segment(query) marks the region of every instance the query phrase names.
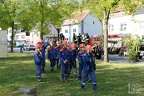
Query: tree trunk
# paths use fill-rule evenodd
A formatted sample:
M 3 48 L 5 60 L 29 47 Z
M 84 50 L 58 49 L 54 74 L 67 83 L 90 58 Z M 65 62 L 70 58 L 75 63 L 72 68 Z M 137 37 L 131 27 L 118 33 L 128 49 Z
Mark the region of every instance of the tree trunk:
M 104 61 L 105 63 L 109 62 L 108 53 L 108 21 L 107 17 L 106 10 L 104 10 L 104 16 L 103 21 L 103 25 L 104 39 Z
M 60 37 L 60 36 L 59 32 L 60 34 L 60 28 L 57 28 L 58 36 L 58 41 Z
M 14 35 L 14 22 L 11 22 L 12 31 L 11 42 L 11 52 L 13 52 L 13 47 Z
M 42 0 L 41 1 L 41 25 L 40 34 L 40 38 L 43 39 L 44 31 L 43 33 L 44 29 L 44 8 L 43 10 L 44 6 L 44 3 L 43 5 L 44 1 Z

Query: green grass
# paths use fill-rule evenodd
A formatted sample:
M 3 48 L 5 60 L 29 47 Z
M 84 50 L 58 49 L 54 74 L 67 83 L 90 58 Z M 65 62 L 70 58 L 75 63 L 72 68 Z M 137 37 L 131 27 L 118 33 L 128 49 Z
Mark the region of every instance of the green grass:
M 56 70 L 52 73 L 50 73 L 49 62 L 50 61 L 45 61 L 47 62 L 46 67 L 46 73 L 42 74 L 43 80 L 43 82 L 37 82 L 35 77 L 36 67 L 33 61 L 33 55 L 27 54 L 21 53 L 23 54 L 17 53 L 9 53 L 9 55 L 7 59 L 3 58 L 4 59 L 0 59 L 0 96 L 23 96 L 23 93 L 17 91 L 19 90 L 17 89 L 23 86 L 36 86 L 37 88 L 37 96 L 144 96 L 144 66 L 133 64 L 129 64 L 111 63 L 111 62 L 106 64 L 99 60 L 96 61 L 97 65 L 96 76 L 97 74 L 97 82 L 99 90 L 100 91 L 96 91 L 92 90 L 92 86 L 91 83 L 87 83 L 85 89 L 85 91 L 80 91 L 80 87 L 81 81 L 77 80 L 74 80 L 72 73 L 68 83 L 61 82 L 59 79 L 59 76 L 61 72 L 61 70 Z M 138 90 L 142 93 L 137 94 L 135 93 L 128 93 L 128 87 L 130 83 L 131 87 L 132 88 L 136 88 L 137 92 Z M 140 86 L 136 86 L 137 83 Z

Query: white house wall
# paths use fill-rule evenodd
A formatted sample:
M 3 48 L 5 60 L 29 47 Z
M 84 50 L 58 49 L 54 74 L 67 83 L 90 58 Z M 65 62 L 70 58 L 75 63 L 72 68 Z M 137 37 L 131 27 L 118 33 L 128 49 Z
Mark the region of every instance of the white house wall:
M 30 33 L 30 39 L 29 44 L 34 45 L 38 44 L 36 43 L 39 42 L 40 38 L 40 33 L 38 32 L 33 31 L 31 32 Z
M 138 15 L 133 16 L 135 17 L 130 16 L 126 16 L 122 17 L 113 18 L 109 20 L 109 24 L 112 24 L 113 26 L 114 31 L 113 29 L 113 31 L 109 30 L 108 34 L 116 34 L 120 35 L 133 34 L 138 34 L 141 38 L 143 34 L 144 36 L 144 31 L 143 33 L 144 27 L 144 14 L 140 14 Z M 121 24 L 124 23 L 126 24 L 126 30 L 125 31 L 121 31 L 120 28 L 120 24 Z
M 70 41 L 68 39 L 70 35 L 69 36 L 70 32 L 70 26 L 63 26 L 62 28 L 62 32 L 66 39 L 66 40 Z M 66 29 L 67 31 L 68 32 L 65 31 Z
M 88 33 L 90 36 L 95 35 L 102 35 L 102 24 L 98 18 L 94 16 L 88 15 L 85 17 L 83 24 L 84 22 L 84 28 L 83 26 L 84 30 L 83 28 L 84 33 Z M 93 23 L 94 21 L 94 25 Z
M 80 33 L 79 28 L 80 30 L 80 26 L 78 25 L 71 25 L 71 38 L 70 36 L 71 40 L 70 40 L 72 43 L 73 39 L 73 33 L 75 33 L 77 35 Z M 74 30 L 75 28 L 76 32 L 74 32 Z

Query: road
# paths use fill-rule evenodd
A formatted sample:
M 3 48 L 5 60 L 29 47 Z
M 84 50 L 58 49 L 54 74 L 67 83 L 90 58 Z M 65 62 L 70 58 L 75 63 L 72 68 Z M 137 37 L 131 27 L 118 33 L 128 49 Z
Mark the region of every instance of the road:
M 123 56 L 119 56 L 116 54 L 112 54 L 110 55 L 109 56 L 109 61 L 112 62 L 116 62 L 125 63 L 123 64 L 130 63 L 125 59 L 128 57 Z M 134 64 L 143 64 L 144 66 L 144 56 L 142 59 L 141 58 L 139 62 L 135 62 Z M 30 54 L 34 54 L 35 51 L 23 51 L 23 53 Z M 20 52 L 20 48 L 14 48 L 14 50 L 13 48 L 14 52 Z M 101 60 L 105 59 L 104 58 L 104 57 L 103 55 Z M 10 52 L 10 48 L 8 48 L 9 53 Z
M 112 62 L 117 62 L 127 64 L 129 63 L 126 59 L 128 58 L 125 56 L 118 56 L 118 54 L 112 54 L 110 55 L 109 56 L 109 61 Z M 143 58 L 138 61 L 140 62 L 132 62 L 130 63 L 138 64 L 143 64 L 144 66 L 144 56 Z M 103 61 L 104 57 L 103 55 L 101 61 L 102 59 Z
M 20 48 L 19 47 L 15 47 L 14 49 L 13 47 L 13 51 L 19 53 L 20 53 Z M 35 51 L 31 50 L 32 51 L 23 51 L 23 53 L 30 54 L 34 54 Z M 10 52 L 10 48 L 8 48 L 8 52 Z

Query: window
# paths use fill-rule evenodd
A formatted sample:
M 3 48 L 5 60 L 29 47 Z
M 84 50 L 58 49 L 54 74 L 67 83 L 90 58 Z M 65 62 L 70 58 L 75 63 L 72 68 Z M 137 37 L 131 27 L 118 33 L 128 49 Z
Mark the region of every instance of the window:
M 93 21 L 93 24 L 95 24 L 95 21 Z
M 140 28 L 144 28 L 144 21 L 140 21 Z
M 109 31 L 112 32 L 114 31 L 114 26 L 115 25 L 111 24 L 109 26 Z
M 110 18 L 114 16 L 113 12 L 112 14 L 109 15 Z
M 76 29 L 73 29 L 74 34 L 76 31 Z
M 75 20 L 72 20 L 72 23 L 75 23 Z
M 65 30 L 65 33 L 68 33 L 68 30 Z
M 25 39 L 25 35 L 21 35 L 21 39 Z
M 126 25 L 127 24 L 124 23 L 120 24 L 120 31 L 126 31 Z
M 142 35 L 142 41 L 144 41 L 144 35 Z
M 16 39 L 19 39 L 19 35 L 16 35 Z
M 25 32 L 25 30 L 23 29 L 21 29 L 21 32 Z
M 70 24 L 70 22 L 68 21 L 66 21 L 65 24 Z
M 28 32 L 26 32 L 26 36 L 30 36 L 30 33 Z

